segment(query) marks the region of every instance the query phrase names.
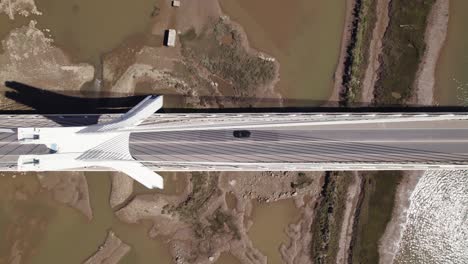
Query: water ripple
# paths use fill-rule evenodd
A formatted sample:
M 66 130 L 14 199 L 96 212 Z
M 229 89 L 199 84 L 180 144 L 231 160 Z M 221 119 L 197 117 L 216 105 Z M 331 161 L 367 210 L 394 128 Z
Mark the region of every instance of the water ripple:
M 428 171 L 423 176 L 418 183 L 410 198 L 411 203 L 408 212 L 408 216 L 405 230 L 401 241 L 400 250 L 397 254 L 395 263 L 468 263 L 468 171 Z

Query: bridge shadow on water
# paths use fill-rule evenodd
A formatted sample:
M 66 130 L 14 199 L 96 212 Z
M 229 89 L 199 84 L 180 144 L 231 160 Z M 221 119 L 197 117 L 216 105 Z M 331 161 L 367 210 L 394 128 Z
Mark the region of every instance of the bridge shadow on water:
M 4 83 L 8 89 L 4 92 L 4 96 L 13 102 L 0 105 L 0 114 L 92 114 L 115 113 L 125 113 L 149 94 L 132 95 L 104 92 L 97 93 L 80 91 L 73 92 L 69 91 L 52 91 L 13 81 L 9 81 Z M 202 96 L 195 98 L 206 105 L 240 105 L 244 107 L 195 108 L 185 107 L 192 97 L 173 94 L 163 94 L 165 98 L 165 107 L 159 112 L 168 113 L 230 113 L 249 112 L 253 113 L 276 112 L 468 112 L 468 107 L 458 106 L 407 106 L 395 105 L 375 107 L 369 105 L 359 104 L 349 107 L 339 107 L 337 102 L 329 102 L 309 100 L 291 99 L 264 98 L 222 96 Z

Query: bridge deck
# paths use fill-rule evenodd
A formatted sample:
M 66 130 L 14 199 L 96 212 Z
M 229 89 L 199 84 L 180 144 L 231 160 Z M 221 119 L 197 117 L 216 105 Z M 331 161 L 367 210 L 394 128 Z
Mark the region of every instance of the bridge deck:
M 454 127 L 442 128 L 410 126 L 406 127 L 399 125 L 390 126 L 386 125 L 344 126 L 328 126 L 292 127 L 280 129 L 262 129 L 250 130 L 251 134 L 250 138 L 237 138 L 233 136 L 233 130 L 192 131 L 168 132 L 133 133 L 130 140 L 130 149 L 133 156 L 137 159 L 143 161 L 189 162 L 254 163 L 273 163 L 282 162 L 305 163 L 330 162 L 374 163 L 427 162 L 441 163 L 456 162 L 468 163 L 468 129 L 456 128 L 456 123 L 452 123 Z
M 22 145 L 17 142 L 17 133 L 0 133 L 0 169 L 4 168 L 5 170 L 9 167 L 16 167 L 17 162 L 19 155 L 38 154 L 45 154 L 49 153 L 48 148 L 44 145 Z
M 213 164 L 217 163 L 325 163 L 330 162 L 353 163 L 421 163 L 448 164 L 453 163 L 468 164 L 468 120 L 450 120 L 448 121 L 432 121 L 416 122 L 322 125 L 252 129 L 250 138 L 241 139 L 233 137 L 233 129 L 228 130 L 145 132 L 132 134 L 130 140 L 130 151 L 135 158 L 148 164 L 195 163 Z M 52 126 L 58 122 L 63 125 L 86 125 L 93 122 L 110 120 L 115 116 L 106 115 L 99 117 L 91 116 L 87 118 L 78 116 L 66 117 L 54 116 L 53 118 L 28 116 L 12 117 L 0 116 L 2 127 L 34 126 L 39 125 Z M 20 145 L 16 140 L 16 133 L 0 133 L 0 169 L 14 168 L 19 155 L 49 153 L 44 145 Z M 156 127 L 165 120 L 155 115 L 151 122 L 142 125 Z M 181 122 L 190 122 L 190 117 L 180 115 Z M 172 119 L 169 115 L 166 120 Z

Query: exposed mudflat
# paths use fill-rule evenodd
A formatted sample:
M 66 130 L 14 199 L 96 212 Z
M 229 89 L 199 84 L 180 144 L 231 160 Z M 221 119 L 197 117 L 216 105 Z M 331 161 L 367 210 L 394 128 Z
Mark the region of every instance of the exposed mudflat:
M 442 50 L 436 69 L 436 84 L 434 96 L 437 104 L 445 106 L 450 105 L 468 105 L 468 76 L 465 74 L 468 68 L 468 57 L 465 52 L 468 45 L 468 37 L 464 33 L 468 18 L 465 12 L 468 7 L 468 2 L 461 0 L 451 0 L 450 5 L 447 38 Z
M 0 55 L 0 91 L 3 93 L 9 90 L 4 85 L 8 82 L 14 81 L 24 83 L 33 86 L 51 90 L 63 90 L 65 86 L 70 91 L 77 91 L 87 82 L 93 80 L 94 76 L 94 67 L 88 64 L 82 63 L 76 64 L 72 63 L 69 57 L 61 50 L 53 46 L 53 40 L 47 37 L 44 32 L 36 28 L 37 21 L 32 20 L 29 25 L 13 30 L 2 43 L 4 53 Z M 3 104 L 2 110 L 5 110 L 5 105 L 14 103 L 2 97 L 0 100 Z
M 354 6 L 356 1 L 354 0 L 347 0 L 346 3 L 345 21 L 344 26 L 342 30 L 340 53 L 337 65 L 335 70 L 333 84 L 333 89 L 327 104 L 325 105 L 335 106 L 339 105 L 341 94 L 343 89 L 342 85 L 344 73 L 345 64 L 345 60 L 347 55 L 347 48 L 350 44 L 351 38 L 351 34 L 353 23 L 354 16 L 353 15 Z
M 339 0 L 320 1 L 300 0 L 288 5 L 283 0 L 258 0 L 254 1 L 244 0 L 220 0 L 222 9 L 232 20 L 237 22 L 244 28 L 251 46 L 260 51 L 274 58 L 280 65 L 280 79 L 275 88 L 282 95 L 284 106 L 318 106 L 327 101 L 331 92 L 335 68 L 340 65 L 338 61 L 341 36 L 344 23 L 345 9 L 345 1 Z
M 3 13 L 7 15 L 10 19 L 14 19 L 16 15 L 28 16 L 32 14 L 36 15 L 40 15 L 42 14 L 38 11 L 36 6 L 34 0 L 1 0 L 0 3 L 0 13 Z
M 130 246 L 124 243 L 117 237 L 113 231 L 109 231 L 106 239 L 103 245 L 99 247 L 96 253 L 85 261 L 84 264 L 96 264 L 101 263 L 112 264 L 116 264 L 131 250 Z
M 0 56 L 0 79 L 2 83 L 13 81 L 44 89 L 68 92 L 81 90 L 85 84 L 94 81 L 92 86 L 87 87 L 120 94 L 149 93 L 168 94 L 169 104 L 199 107 L 255 105 L 262 102 L 256 98 L 278 98 L 265 104 L 281 105 L 280 94 L 273 88 L 279 79 L 279 64 L 274 58 L 250 47 L 243 27 L 222 14 L 217 1 L 189 2 L 177 10 L 178 14 L 166 3 L 155 7 L 150 35 L 134 35 L 103 56 L 102 69 L 95 69 L 96 65 L 77 63 L 73 53 L 68 54 L 54 44 L 54 31 L 40 30 L 36 21 L 32 20 L 28 25 L 12 30 L 3 41 L 3 52 Z M 134 189 L 134 182 L 126 176 L 116 173 L 111 176 L 112 183 L 107 207 L 114 208 L 116 217 L 122 222 L 135 226 L 150 222 L 152 226 L 148 235 L 158 241 L 162 236 L 169 247 L 168 252 L 176 263 L 212 263 L 222 255 L 228 254 L 243 263 L 267 263 L 267 254 L 260 251 L 248 235 L 253 224 L 252 212 L 258 210 L 252 201 L 262 204 L 271 203 L 274 209 L 274 201 L 294 199 L 299 212 L 312 210 L 316 194 L 320 188 L 320 175 L 289 173 L 247 173 L 240 175 L 235 173 L 175 175 L 188 179 L 177 183 L 182 190 L 175 194 L 155 193 L 139 194 L 138 189 Z M 84 173 L 40 173 L 38 177 L 41 190 L 58 202 L 75 209 L 94 226 L 102 225 L 103 211 L 110 210 L 93 205 L 99 197 L 90 196 L 95 186 L 90 191 Z M 121 257 L 124 262 L 130 249 L 126 244 L 126 230 L 121 237 L 124 228 L 118 226 L 109 232 L 105 243 L 98 247 L 97 253 L 89 252 L 87 263 L 116 263 Z M 268 252 L 277 252 L 274 256 L 280 259 L 300 258 L 307 259 L 307 243 L 297 240 L 293 245 L 301 245 L 303 251 L 295 253 L 285 248 L 280 254 L 280 243 L 266 247 Z M 162 44 L 164 30 L 169 26 L 179 29 L 178 43 L 175 48 L 166 48 Z M 18 260 L 34 256 L 18 253 L 29 249 L 15 243 L 11 248 L 11 256 Z M 25 5 L 22 11 L 37 15 L 35 8 Z M 199 56 L 207 49 L 211 55 L 207 60 Z M 298 220 L 286 215 L 282 222 L 287 223 Z M 9 102 L 11 109 L 28 107 Z M 289 237 L 284 230 L 277 230 L 282 237 Z M 54 241 L 44 241 L 45 247 L 50 247 Z M 39 259 L 52 259 L 39 253 Z M 268 235 L 259 230 L 258 236 Z M 134 259 L 133 250 L 128 256 Z M 306 224 L 297 223 L 306 228 Z M 259 244 L 263 249 L 267 245 Z
M 241 175 L 237 173 L 194 173 L 184 176 L 190 178 L 186 189 L 183 193 L 176 195 L 155 194 L 151 195 L 145 194 L 137 196 L 115 214 L 123 221 L 129 223 L 136 223 L 143 220 L 150 220 L 154 223 L 149 235 L 154 237 L 161 236 L 168 238 L 172 253 L 177 263 L 209 263 L 217 260 L 223 252 L 228 252 L 244 263 L 266 263 L 267 257 L 256 248 L 250 237 L 249 231 L 253 223 L 251 219 L 252 210 L 256 210 L 252 205 L 252 199 L 264 203 L 273 203 L 278 200 L 291 199 L 295 200 L 301 214 L 309 214 L 315 202 L 315 198 L 309 198 L 304 202 L 305 196 L 315 197 L 320 188 L 320 178 L 316 178 L 313 174 L 301 176 L 301 189 L 291 187 L 291 183 L 297 182 L 298 173 L 245 173 Z M 307 242 L 297 237 L 297 241 L 290 245 L 282 245 L 281 256 L 285 262 L 297 258 L 307 258 Z M 307 229 L 308 224 L 300 222 L 296 225 Z M 287 234 L 292 237 L 299 236 L 291 230 Z M 302 247 L 303 251 L 296 252 L 296 247 Z
M 433 6 L 430 15 L 429 15 L 427 28 L 425 34 L 426 49 L 420 65 L 418 73 L 415 82 L 415 97 L 418 99 L 412 99 L 419 105 L 432 105 L 434 100 L 435 75 L 437 63 L 443 46 L 446 40 L 448 28 L 449 14 L 449 1 L 437 0 Z
M 39 173 L 37 176 L 39 180 L 41 187 L 51 192 L 54 199 L 59 202 L 75 208 L 85 215 L 87 219 L 91 221 L 93 217 L 92 209 L 90 204 L 88 186 L 86 179 L 83 172 L 50 172 L 46 173 Z
M 453 184 L 447 177 L 453 172 L 403 176 L 401 181 L 384 187 L 386 195 L 395 195 L 395 206 L 379 207 L 378 203 L 391 204 L 376 192 L 380 175 L 366 177 L 361 174 L 307 172 L 177 173 L 164 175 L 168 188 L 164 190 L 145 190 L 126 175 L 118 173 L 58 173 L 8 174 L 0 179 L 0 230 L 5 230 L 4 239 L 0 241 L 0 262 L 17 263 L 33 260 L 48 262 L 123 263 L 148 263 L 157 258 L 163 263 L 279 263 L 300 264 L 320 262 L 343 263 L 358 260 L 365 253 L 380 256 L 380 263 L 408 263 L 412 261 L 435 262 L 466 260 L 463 250 L 466 246 L 465 184 Z M 44 24 L 60 21 L 61 17 L 43 19 L 53 9 L 62 10 L 66 15 L 98 18 L 92 10 L 106 7 L 89 2 L 74 6 L 50 3 L 39 11 L 33 0 L 0 0 L 0 15 L 12 20 L 26 17 L 28 23 L 9 32 L 2 41 L 0 60 L 0 93 L 11 91 L 6 82 L 13 81 L 44 89 L 65 92 L 86 90 L 99 94 L 165 94 L 167 107 L 230 107 L 281 106 L 284 98 L 292 97 L 298 104 L 321 100 L 328 95 L 335 70 L 332 104 L 339 102 L 346 53 L 353 27 L 353 7 L 357 0 L 347 0 L 340 55 L 335 67 L 320 54 L 338 55 L 339 44 L 312 39 L 310 34 L 301 35 L 304 30 L 321 28 L 315 18 L 326 21 L 320 13 L 322 7 L 334 14 L 329 5 L 306 2 L 293 6 L 280 0 L 271 4 L 274 11 L 292 18 L 290 24 L 266 15 L 253 20 L 248 14 L 259 14 L 259 6 L 253 5 L 239 11 L 237 5 L 226 4 L 235 16 L 225 15 L 217 0 L 184 1 L 180 8 L 172 8 L 169 1 L 145 2 L 129 12 L 129 16 L 144 14 L 144 18 L 115 33 L 107 42 L 105 33 L 94 42 L 73 42 L 76 36 L 92 36 L 100 31 L 87 28 L 68 38 L 61 31 L 76 27 L 76 21 L 44 29 Z M 429 18 L 425 34 L 426 49 L 415 82 L 416 104 L 431 104 L 437 58 L 445 39 L 448 17 L 448 1 L 437 1 Z M 389 0 L 376 0 L 377 21 L 372 27 L 368 64 L 362 69 L 365 73 L 359 98 L 366 103 L 372 102 L 381 62 L 383 40 L 390 19 Z M 168 27 L 178 30 L 176 46 L 171 48 L 163 46 L 164 32 Z M 2 96 L 0 110 L 31 108 Z M 367 215 L 381 216 L 376 209 L 392 213 L 389 223 L 380 219 L 377 226 Z M 74 239 L 84 244 L 66 256 L 63 249 Z M 264 28 L 265 34 L 253 37 L 243 26 L 247 23 L 250 30 Z M 119 4 L 117 10 L 108 16 L 116 19 L 128 6 Z M 322 32 L 329 42 L 342 31 L 338 32 Z M 309 62 L 317 67 L 313 77 L 307 76 Z M 323 52 L 310 48 L 308 44 L 333 49 Z M 366 252 L 367 243 L 374 247 L 379 244 L 378 252 Z M 362 234 L 366 227 L 376 231 L 365 238 Z M 277 23 L 283 28 L 266 27 L 263 23 Z M 296 85 L 305 91 L 289 91 Z M 317 92 L 306 90 L 318 84 Z M 447 227 L 448 217 L 455 221 Z M 78 52 L 76 46 L 87 46 Z M 293 41 L 283 40 L 287 34 Z M 343 16 L 340 8 L 336 15 Z M 370 202 L 369 197 L 379 198 Z

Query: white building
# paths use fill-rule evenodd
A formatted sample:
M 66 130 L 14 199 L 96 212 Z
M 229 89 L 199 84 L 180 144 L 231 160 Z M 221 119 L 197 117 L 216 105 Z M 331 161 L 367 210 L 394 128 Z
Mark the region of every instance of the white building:
M 177 34 L 175 29 L 170 29 L 166 31 L 166 39 L 165 37 L 166 42 L 165 45 L 170 47 L 174 47 L 175 46 L 176 38 L 176 34 Z
M 175 7 L 180 7 L 180 1 L 178 0 L 173 0 L 172 2 L 172 6 Z

